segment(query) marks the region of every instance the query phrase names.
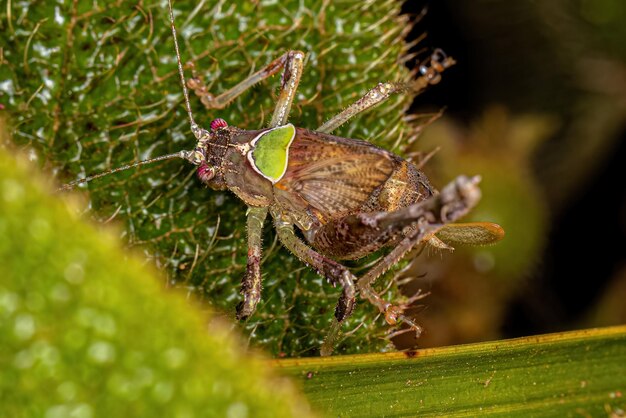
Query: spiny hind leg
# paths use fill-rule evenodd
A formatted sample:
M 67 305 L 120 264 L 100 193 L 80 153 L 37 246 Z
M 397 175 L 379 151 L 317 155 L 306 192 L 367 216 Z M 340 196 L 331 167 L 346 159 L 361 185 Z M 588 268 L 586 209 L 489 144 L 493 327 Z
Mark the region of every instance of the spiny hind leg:
M 247 215 L 247 229 L 248 251 L 246 271 L 242 280 L 240 293 L 243 295 L 243 300 L 238 304 L 236 316 L 238 320 L 243 320 L 253 314 L 261 297 L 261 293 L 262 283 L 260 265 L 261 258 L 262 236 L 263 225 L 268 212 L 268 208 L 259 208 L 249 207 Z
M 385 246 L 396 246 L 383 260 L 387 260 L 388 266 L 380 263 L 378 271 L 375 266 L 365 277 L 370 282 L 383 273 L 385 268 L 394 264 L 410 250 L 401 245 L 411 232 L 421 226 L 424 230 L 424 238 L 429 238 L 445 224 L 455 221 L 468 212 L 480 200 L 479 177 L 460 176 L 437 193 L 417 203 L 389 212 L 384 211 L 352 214 L 327 223 L 317 228 L 312 237 L 312 245 L 323 253 L 334 258 L 358 259 Z
M 402 308 L 382 299 L 372 287 L 374 281 L 393 266 L 418 244 L 428 240 L 444 225 L 455 221 L 466 214 L 480 200 L 479 177 L 469 178 L 465 176 L 459 176 L 439 193 L 426 200 L 393 212 L 382 212 L 352 215 L 341 221 L 349 229 L 348 234 L 358 230 L 357 236 L 368 236 L 371 241 L 379 234 L 388 234 L 394 236 L 390 231 L 399 231 L 410 225 L 411 227 L 406 234 L 387 255 L 380 260 L 357 281 L 356 286 L 359 293 L 377 308 L 384 315 L 387 322 L 392 325 L 402 322 L 406 323 L 419 335 L 421 327 L 405 315 Z M 331 353 L 341 325 L 340 321 L 335 320 L 322 347 L 321 354 L 326 356 Z M 325 234 L 322 240 L 332 239 L 331 229 L 319 231 Z
M 370 285 L 380 276 L 395 264 L 420 242 L 427 241 L 440 229 L 446 224 L 455 222 L 469 212 L 480 200 L 481 194 L 479 187 L 480 177 L 459 176 L 447 185 L 439 192 L 426 200 L 392 212 L 386 212 L 361 215 L 362 222 L 377 228 L 384 226 L 388 228 L 399 225 L 413 225 L 405 237 L 384 257 L 359 279 L 357 287 L 360 290 Z
M 404 255 L 423 242 L 429 239 L 437 228 L 425 222 L 426 225 L 421 225 L 414 229 L 408 236 L 401 240 L 391 253 L 384 257 L 376 264 L 363 276 L 357 281 L 357 288 L 361 296 L 365 298 L 379 310 L 384 315 L 386 322 L 390 325 L 396 325 L 399 321 L 407 324 L 419 335 L 422 328 L 411 319 L 404 315 L 404 307 L 392 304 L 392 303 L 383 299 L 372 287 L 373 282 L 402 258 Z
M 412 92 L 414 95 L 418 93 L 430 84 L 435 84 L 439 82 L 441 78 L 440 74 L 447 68 L 454 64 L 454 60 L 444 54 L 442 50 L 436 49 L 427 61 L 419 67 L 420 75 L 417 79 L 409 83 L 388 82 L 380 83 L 355 102 L 338 114 L 316 129 L 317 132 L 330 133 L 355 116 L 382 103 L 394 94 L 399 93 Z
M 350 316 L 354 308 L 355 304 L 356 291 L 354 282 L 355 276 L 350 272 L 348 268 L 318 253 L 303 242 L 296 236 L 292 224 L 280 220 L 280 216 L 274 216 L 274 222 L 279 238 L 283 245 L 301 260 L 318 271 L 317 272 L 326 278 L 334 285 L 339 284 L 343 289 L 342 294 L 336 306 L 335 313 L 336 320 L 340 323 Z
M 435 229 L 430 227 L 426 221 L 422 226 L 415 228 L 410 236 L 405 237 L 394 249 L 387 257 L 385 257 L 372 267 L 362 278 L 357 280 L 357 288 L 361 297 L 366 299 L 380 311 L 384 316 L 387 323 L 391 325 L 396 325 L 399 321 L 407 324 L 418 336 L 421 334 L 422 328 L 412 319 L 405 315 L 403 307 L 395 305 L 383 299 L 371 286 L 372 281 L 390 268 L 405 254 L 422 241 L 427 234 L 430 236 Z M 321 356 L 326 356 L 331 355 L 337 340 L 341 326 L 341 321 L 335 319 L 331 325 L 320 351 Z M 390 255 L 395 252 L 394 256 Z
M 251 75 L 233 87 L 222 93 L 216 96 L 209 92 L 207 87 L 200 76 L 197 73 L 192 63 L 187 65 L 191 66 L 193 76 L 187 82 L 187 86 L 199 97 L 204 106 L 208 109 L 221 109 L 225 107 L 236 98 L 251 87 L 261 81 L 279 72 L 280 68 L 284 69 L 281 85 L 281 91 L 286 80 L 294 80 L 292 74 L 295 75 L 295 86 L 296 88 L 302 72 L 304 54 L 299 51 L 289 51 L 276 59 L 260 70 Z
M 373 290 L 372 285 L 374 281 L 388 270 L 419 244 L 435 239 L 434 234 L 446 224 L 454 222 L 466 214 L 480 200 L 480 191 L 478 187 L 479 177 L 469 178 L 465 176 L 460 176 L 443 188 L 440 193 L 424 201 L 401 210 L 389 213 L 384 221 L 401 222 L 407 216 L 416 219 L 415 227 L 385 256 L 361 277 L 357 283 L 357 288 L 361 295 L 366 298 L 378 308 L 390 325 L 394 325 L 399 321 L 406 323 L 419 334 L 422 329 L 414 321 L 404 315 L 403 309 L 384 300 Z M 382 218 L 376 221 L 381 222 Z

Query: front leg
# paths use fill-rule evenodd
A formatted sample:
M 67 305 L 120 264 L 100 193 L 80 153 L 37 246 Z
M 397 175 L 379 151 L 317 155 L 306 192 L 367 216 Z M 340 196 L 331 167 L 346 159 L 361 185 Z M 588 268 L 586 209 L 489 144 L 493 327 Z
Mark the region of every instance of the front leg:
M 342 294 L 337 304 L 335 311 L 335 318 L 340 323 L 350 316 L 354 308 L 355 304 L 356 291 L 354 282 L 356 278 L 349 270 L 348 268 L 318 253 L 303 242 L 296 236 L 292 224 L 281 220 L 280 214 L 273 211 L 274 222 L 279 238 L 283 245 L 301 260 L 318 271 L 318 273 L 328 279 L 334 286 L 338 284 L 343 288 Z
M 286 55 L 285 68 L 281 80 L 280 90 L 271 122 L 269 126 L 271 128 L 281 126 L 287 123 L 288 118 L 291 108 L 300 80 L 303 71 L 305 54 L 300 51 L 289 51 Z
M 247 229 L 248 251 L 246 272 L 242 280 L 240 293 L 243 295 L 243 299 L 237 307 L 237 312 L 236 316 L 238 320 L 244 320 L 253 314 L 261 297 L 262 280 L 260 266 L 262 246 L 262 231 L 264 222 L 268 212 L 268 208 L 249 207 L 247 215 Z

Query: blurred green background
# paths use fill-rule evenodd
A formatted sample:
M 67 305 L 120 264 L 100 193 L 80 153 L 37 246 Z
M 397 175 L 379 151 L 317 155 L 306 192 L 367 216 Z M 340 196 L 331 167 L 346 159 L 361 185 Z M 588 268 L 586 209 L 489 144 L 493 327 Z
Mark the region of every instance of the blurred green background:
M 618 0 L 558 0 L 547 2 L 521 1 L 450 1 L 404 3 L 405 12 L 417 13 L 427 6 L 429 12 L 414 29 L 414 37 L 427 32 L 426 46 L 438 45 L 457 58 L 459 62 L 441 85 L 417 98 L 412 109 L 417 112 L 446 108 L 444 117 L 425 131 L 417 145 L 422 151 L 440 147 L 440 151 L 424 169 L 439 185 L 459 172 L 482 173 L 485 198 L 471 218 L 500 222 L 507 232 L 506 239 L 495 247 L 428 258 L 426 265 L 416 266 L 415 274 L 426 274 L 415 286 L 432 289 L 432 297 L 420 315 L 429 331 L 419 344 L 438 345 L 614 324 L 626 323 L 626 180 L 626 59 L 626 3 Z
M 87 224 L 76 211 L 82 204 L 75 198 L 62 200 L 50 195 L 52 181 L 43 177 L 25 157 L 0 146 L 0 355 L 0 415 L 7 417 L 83 418 L 120 416 L 223 417 L 311 416 L 309 408 L 292 383 L 276 375 L 267 360 L 245 348 L 243 341 L 232 333 L 229 326 L 179 292 L 166 289 L 157 281 L 155 268 L 120 243 L 118 229 Z M 5 132 L 4 119 L 0 118 L 0 132 Z
M 193 60 L 213 92 L 223 91 L 286 50 L 297 48 L 309 54 L 292 122 L 313 129 L 379 81 L 408 79 L 410 71 L 440 46 L 459 64 L 444 74 L 443 80 L 413 101 L 411 123 L 405 120 L 406 97 L 399 97 L 338 130 L 339 135 L 368 139 L 418 161 L 436 147 L 440 149 L 423 169 L 439 187 L 459 174 L 482 174 L 484 198 L 470 219 L 501 223 L 508 235 L 497 246 L 475 249 L 459 248 L 452 254 L 428 250 L 378 284 L 394 300 L 421 290 L 431 293 L 410 311 L 427 331 L 418 342 L 405 335 L 400 347 L 443 345 L 626 322 L 622 301 L 626 298 L 624 148 L 626 105 L 626 5 L 617 0 L 536 2 L 520 1 L 344 2 L 177 2 L 183 60 Z M 44 2 L 0 3 L 0 102 L 15 143 L 40 167 L 62 182 L 125 163 L 193 146 L 181 104 L 164 2 L 119 2 L 113 9 L 105 2 L 48 3 Z M 216 308 L 225 319 L 233 318 L 245 262 L 245 207 L 228 193 L 206 191 L 195 178 L 191 167 L 172 161 L 112 176 L 82 188 L 85 199 L 81 210 L 98 222 L 119 224 L 125 244 L 140 251 L 167 276 L 160 285 L 176 287 Z M 250 343 L 277 356 L 316 355 L 339 293 L 279 246 L 268 224 L 265 236 L 264 297 L 256 315 L 240 326 Z M 278 76 L 255 87 L 225 111 L 207 112 L 193 99 L 197 119 L 207 125 L 217 115 L 240 127 L 256 129 L 269 120 Z M 359 303 L 338 353 L 390 350 L 385 322 L 365 303 Z M 444 116 L 426 127 L 423 120 L 445 107 Z M 407 53 L 402 38 L 421 41 Z M 408 14 L 397 19 L 400 8 Z

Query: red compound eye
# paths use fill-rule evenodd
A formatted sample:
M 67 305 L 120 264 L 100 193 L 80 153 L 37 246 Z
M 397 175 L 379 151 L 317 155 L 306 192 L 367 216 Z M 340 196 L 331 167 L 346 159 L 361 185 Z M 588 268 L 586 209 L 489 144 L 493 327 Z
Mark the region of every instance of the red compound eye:
M 206 164 L 202 164 L 198 167 L 197 171 L 197 175 L 199 179 L 203 182 L 207 182 L 209 181 L 214 177 L 215 173 L 215 168 L 211 167 Z
M 212 121 L 210 125 L 210 129 L 213 131 L 215 131 L 221 128 L 224 128 L 228 126 L 227 122 L 224 119 L 218 118 Z

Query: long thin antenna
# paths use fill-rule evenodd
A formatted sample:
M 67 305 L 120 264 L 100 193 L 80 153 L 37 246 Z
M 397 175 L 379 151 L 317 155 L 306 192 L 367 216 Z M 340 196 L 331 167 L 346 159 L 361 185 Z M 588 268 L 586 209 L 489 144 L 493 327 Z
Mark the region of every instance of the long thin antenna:
M 195 134 L 198 129 L 198 125 L 195 123 L 191 109 L 190 104 L 188 91 L 185 80 L 183 68 L 180 55 L 176 29 L 174 19 L 174 15 L 173 11 L 172 0 L 168 0 L 169 13 L 170 19 L 171 29 L 174 41 L 175 50 L 177 59 L 178 70 L 181 84 L 184 96 L 185 105 L 188 116 L 190 123 L 192 132 Z
M 90 176 L 77 180 L 65 184 L 58 189 L 59 191 L 64 190 L 70 190 L 76 186 L 80 184 L 86 183 L 92 180 L 99 178 L 121 171 L 151 163 L 155 162 L 169 159 L 178 158 L 188 159 L 189 151 L 179 151 L 179 152 L 171 154 L 161 156 L 118 167 L 114 169 L 109 170 Z
M 187 151 L 183 150 L 176 153 L 161 156 L 122 166 L 74 181 L 61 186 L 58 190 L 69 190 L 78 185 L 118 172 L 151 163 L 169 159 L 178 158 L 184 159 L 195 165 L 199 165 L 196 155 L 193 151 Z M 184 96 L 185 105 L 191 127 L 191 131 L 198 139 L 205 135 L 206 131 L 202 129 L 195 123 L 191 109 L 188 91 L 185 81 L 183 68 L 180 56 L 179 48 L 174 20 L 174 15 L 173 11 L 172 0 L 168 0 L 169 14 L 177 61 L 178 70 L 181 84 Z

